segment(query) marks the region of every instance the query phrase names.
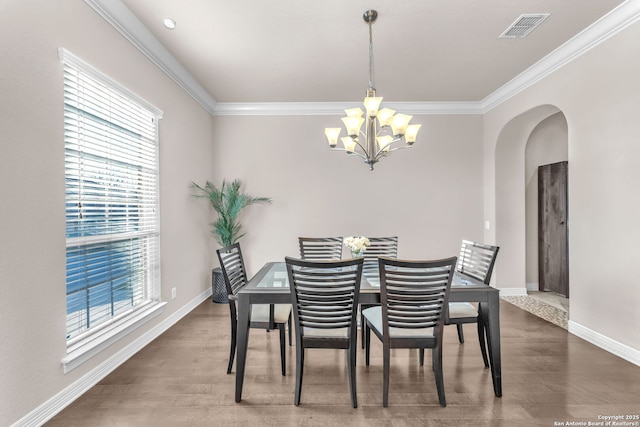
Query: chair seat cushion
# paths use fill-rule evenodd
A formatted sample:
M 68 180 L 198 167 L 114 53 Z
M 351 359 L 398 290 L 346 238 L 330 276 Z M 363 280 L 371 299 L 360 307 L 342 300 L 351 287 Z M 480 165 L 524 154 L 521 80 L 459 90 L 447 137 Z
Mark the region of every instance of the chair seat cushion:
M 464 318 L 472 318 L 478 316 L 478 311 L 476 307 L 472 304 L 467 302 L 453 302 L 449 304 L 449 319 Z
M 269 304 L 252 304 L 251 319 L 252 322 L 269 322 Z M 274 323 L 286 323 L 289 317 L 291 310 L 292 305 L 288 304 L 274 304 Z
M 319 328 L 315 328 L 303 327 L 303 334 L 305 337 L 322 338 L 348 338 L 348 328 L 324 329 Z
M 390 337 L 395 338 L 405 338 L 428 337 L 434 337 L 433 328 L 419 328 L 415 329 L 390 327 L 389 330 Z M 362 311 L 362 315 L 368 320 L 372 328 L 379 332 L 381 334 L 383 334 L 382 321 L 382 306 L 373 306 Z

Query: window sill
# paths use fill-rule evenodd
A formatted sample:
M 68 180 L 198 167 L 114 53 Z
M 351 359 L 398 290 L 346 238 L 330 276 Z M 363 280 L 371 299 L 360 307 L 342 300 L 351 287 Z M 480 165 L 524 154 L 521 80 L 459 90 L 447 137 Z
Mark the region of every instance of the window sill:
M 63 370 L 65 374 L 79 366 L 112 344 L 130 333 L 150 320 L 162 313 L 165 302 L 158 302 L 151 305 L 132 316 L 128 317 L 121 322 L 112 326 L 109 330 L 92 340 L 68 353 L 62 360 Z

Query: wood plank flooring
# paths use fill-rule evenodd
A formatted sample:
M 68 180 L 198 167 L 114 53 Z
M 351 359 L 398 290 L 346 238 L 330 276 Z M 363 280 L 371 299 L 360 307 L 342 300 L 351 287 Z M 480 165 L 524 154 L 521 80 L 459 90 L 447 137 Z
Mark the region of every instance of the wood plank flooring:
M 560 328 L 501 300 L 501 325 L 503 372 L 503 398 L 494 397 L 489 369 L 484 369 L 474 325 L 465 325 L 466 344 L 459 346 L 454 326 L 445 327 L 444 372 L 447 408 L 439 407 L 434 379 L 428 359 L 420 368 L 417 350 L 392 350 L 389 408 L 382 408 L 382 351 L 380 343 L 373 337 L 371 366 L 364 365 L 364 351 L 358 347 L 357 386 L 359 408 L 351 408 L 347 380 L 345 351 L 312 349 L 307 352 L 300 407 L 293 406 L 295 375 L 295 347 L 287 348 L 287 376 L 280 376 L 278 333 L 254 329 L 250 330 L 249 349 L 242 403 L 234 402 L 235 373 L 226 375 L 230 331 L 228 306 L 206 301 L 169 330 L 129 360 L 46 424 L 52 426 L 438 426 L 558 426 L 572 422 L 597 422 L 599 415 L 640 415 L 640 368 L 588 343 Z

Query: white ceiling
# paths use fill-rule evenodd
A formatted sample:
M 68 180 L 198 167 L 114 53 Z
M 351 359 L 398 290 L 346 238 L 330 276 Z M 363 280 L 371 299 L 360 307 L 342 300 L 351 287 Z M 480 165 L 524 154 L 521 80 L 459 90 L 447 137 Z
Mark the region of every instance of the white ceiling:
M 368 27 L 361 17 L 367 9 L 376 9 L 379 15 L 373 27 L 375 67 L 375 85 L 378 95 L 385 97 L 385 102 L 480 102 L 623 2 L 619 0 L 325 0 L 321 2 L 299 0 L 121 0 L 124 4 L 217 102 L 352 102 L 363 98 L 368 84 Z M 550 17 L 524 39 L 502 39 L 498 36 L 523 13 L 551 13 Z M 165 29 L 162 22 L 168 16 L 178 23 L 174 30 Z

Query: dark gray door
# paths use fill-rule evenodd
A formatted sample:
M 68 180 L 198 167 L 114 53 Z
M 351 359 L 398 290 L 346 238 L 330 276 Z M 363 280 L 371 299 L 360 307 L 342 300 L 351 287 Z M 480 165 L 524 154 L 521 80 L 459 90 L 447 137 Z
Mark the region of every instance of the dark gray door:
M 568 163 L 566 161 L 538 167 L 538 229 L 539 271 L 539 290 L 544 291 L 551 291 L 569 297 L 568 256 L 568 227 L 567 223 L 568 193 L 567 181 L 568 171 Z

